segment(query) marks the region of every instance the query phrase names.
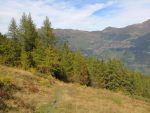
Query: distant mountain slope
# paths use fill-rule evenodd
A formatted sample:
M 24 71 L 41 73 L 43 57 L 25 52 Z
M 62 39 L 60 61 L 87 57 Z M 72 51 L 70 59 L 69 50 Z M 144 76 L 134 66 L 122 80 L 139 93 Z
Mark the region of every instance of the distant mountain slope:
M 117 28 L 109 27 L 105 29 L 102 31 L 92 31 L 94 32 L 83 31 L 67 29 L 55 29 L 54 32 L 56 36 L 61 38 L 64 40 L 65 40 L 69 41 L 73 48 L 77 46 L 81 48 L 85 48 L 87 49 L 91 48 L 95 49 L 106 48 L 128 48 L 132 46 L 131 41 L 132 40 L 142 36 L 149 32 L 150 32 L 150 20 L 147 21 L 140 24 L 131 25 L 124 28 Z M 87 46 L 93 46 L 91 47 L 84 47 Z
M 133 42 L 134 47 L 130 48 L 130 49 L 136 56 L 137 63 L 138 61 L 141 65 L 143 63 L 149 65 L 150 66 L 149 64 L 150 60 L 150 32 L 148 33 L 147 34 L 143 36 L 138 38 L 139 39 L 133 40 L 132 44 Z
M 150 20 L 148 20 L 144 22 L 143 23 L 131 25 L 123 28 L 115 28 L 109 27 L 105 29 L 102 31 L 104 34 L 105 35 L 115 34 L 117 38 L 117 34 L 118 35 L 122 35 L 129 36 L 126 38 L 136 38 L 145 34 L 149 32 L 150 32 Z M 122 37 L 118 37 L 120 39 L 118 40 L 122 39 Z
M 137 63 L 139 68 L 137 69 L 141 71 L 140 69 L 141 65 L 144 65 L 144 68 L 147 68 L 148 65 L 150 65 L 149 61 L 149 59 L 147 59 L 149 56 L 149 50 L 144 51 L 146 50 L 145 49 L 149 49 L 148 46 L 149 45 L 150 45 L 147 41 L 149 36 L 150 28 L 150 20 L 148 20 L 144 22 L 143 23 L 131 25 L 123 28 L 120 28 L 108 27 L 105 29 L 101 31 L 91 31 L 93 32 L 75 30 L 67 29 L 55 29 L 54 32 L 57 37 L 61 39 L 62 42 L 67 41 L 68 41 L 72 49 L 79 48 L 86 54 L 92 54 L 98 57 L 99 58 L 105 58 L 118 57 L 124 60 L 126 64 L 130 66 L 134 62 L 135 65 L 130 67 L 135 67 L 137 61 Z M 123 55 L 127 54 L 128 52 L 129 56 L 132 56 L 132 60 L 128 61 L 128 58 Z M 145 58 L 145 61 L 142 60 L 142 57 Z M 148 73 L 146 72 L 145 72 L 146 74 Z M 145 64 L 146 61 L 146 65 Z

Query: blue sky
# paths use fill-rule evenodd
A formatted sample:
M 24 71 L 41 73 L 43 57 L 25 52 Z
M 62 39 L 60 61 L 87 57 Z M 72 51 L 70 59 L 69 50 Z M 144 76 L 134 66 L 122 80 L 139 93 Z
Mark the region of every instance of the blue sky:
M 23 12 L 29 13 L 30 12 L 37 27 L 41 27 L 43 20 L 47 15 L 50 19 L 53 27 L 56 28 L 74 29 L 85 30 L 90 31 L 101 30 L 109 26 L 116 27 L 123 27 L 128 25 L 142 22 L 148 19 L 150 19 L 150 0 L 0 0 L 0 32 L 5 33 L 7 32 L 9 22 L 13 16 L 16 20 L 19 25 L 19 20 Z

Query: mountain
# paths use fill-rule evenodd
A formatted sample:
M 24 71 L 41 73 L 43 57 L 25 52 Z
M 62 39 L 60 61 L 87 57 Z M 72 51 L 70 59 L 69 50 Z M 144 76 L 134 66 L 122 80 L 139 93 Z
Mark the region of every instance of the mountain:
M 119 28 L 109 27 L 101 31 L 91 31 L 93 32 L 68 29 L 55 29 L 54 32 L 55 34 L 62 42 L 67 41 L 70 45 L 72 49 L 80 48 L 85 55 L 92 54 L 97 57 L 99 58 L 103 58 L 104 59 L 117 57 L 124 61 L 126 65 L 135 70 L 140 71 L 146 74 L 150 73 L 149 69 L 148 69 L 150 65 L 149 60 L 149 45 L 150 45 L 147 41 L 149 40 L 150 36 L 150 20 L 148 20 L 144 22 L 143 23 L 131 25 L 123 28 Z
M 64 83 L 60 81 L 55 79 L 51 76 L 50 75 L 48 76 L 44 75 L 40 76 L 39 73 L 34 73 L 22 70 L 16 68 L 12 68 L 0 65 L 0 89 L 1 87 L 0 94 L 0 113 L 132 113 L 149 113 L 150 111 L 149 107 L 150 103 L 145 101 L 143 100 L 145 99 L 136 99 L 130 96 L 124 95 L 120 92 L 115 92 L 104 89 L 98 89 L 85 86 L 82 86 L 78 84 Z

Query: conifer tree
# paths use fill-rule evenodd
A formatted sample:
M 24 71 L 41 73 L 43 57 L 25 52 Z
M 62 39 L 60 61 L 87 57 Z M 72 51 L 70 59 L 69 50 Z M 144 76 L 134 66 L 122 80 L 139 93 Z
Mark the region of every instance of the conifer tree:
M 63 76 L 62 78 L 63 78 L 68 81 L 70 81 L 70 79 L 73 75 L 73 55 L 69 48 L 67 43 L 65 42 L 62 49 L 61 54 L 61 65 L 60 63 L 61 68 L 61 72 Z
M 12 18 L 12 19 L 9 26 L 8 32 L 8 36 L 10 39 L 10 41 L 9 41 L 11 44 L 11 49 L 10 50 L 12 54 L 11 53 L 12 58 L 11 58 L 13 62 L 12 61 L 12 65 L 15 65 L 16 66 L 20 64 L 20 60 L 19 62 L 20 58 L 20 54 L 21 48 L 20 50 L 21 46 L 20 48 L 19 35 L 19 30 L 17 26 L 16 22 L 14 18 Z
M 17 41 L 11 38 L 7 38 L 6 36 L 1 35 L 0 38 L 0 62 L 3 64 L 14 66 L 20 65 L 19 64 L 20 51 L 20 47 Z
M 38 70 L 43 73 L 50 73 L 54 75 L 57 71 L 59 71 L 60 60 L 58 59 L 60 59 L 59 54 L 57 48 L 53 47 L 54 46 L 49 46 L 46 48 L 40 44 L 42 43 L 41 42 L 37 45 L 41 45 L 42 46 L 38 46 L 33 52 L 32 55 L 35 62 L 35 64 Z
M 10 45 L 8 39 L 3 35 L 0 33 L 0 62 L 1 64 L 5 64 L 7 61 L 7 56 L 6 58 L 7 53 L 7 49 L 9 52 L 10 47 L 9 49 Z
M 44 62 L 43 64 L 44 60 L 45 54 L 45 51 L 44 53 L 45 49 L 42 44 L 40 40 L 37 40 L 37 44 L 36 47 L 37 45 L 36 49 L 34 49 L 33 53 L 32 51 L 33 60 L 35 61 L 35 65 L 38 70 L 39 71 L 43 73 Z
M 90 85 L 93 87 L 104 87 L 104 83 L 102 82 L 104 82 L 105 70 L 105 66 L 104 62 L 97 59 L 92 56 L 91 56 L 87 59 L 88 63 L 88 68 L 90 80 Z
M 40 34 L 43 42 L 45 46 L 48 46 L 50 44 L 51 45 L 55 45 L 56 43 L 56 39 L 53 33 L 51 26 L 51 22 L 50 22 L 48 17 L 47 16 L 43 23 L 42 29 L 42 33 Z
M 27 17 L 26 14 L 23 14 L 20 25 L 20 33 L 22 46 L 23 50 L 23 54 L 24 53 L 26 52 L 27 56 L 27 60 L 29 64 L 28 65 L 29 67 L 33 67 L 35 65 L 35 61 L 33 59 L 32 53 L 35 48 L 36 50 L 36 43 L 38 36 L 36 29 L 36 28 L 33 22 L 30 13 Z
M 19 35 L 21 39 L 22 46 L 26 45 L 25 44 L 25 40 L 27 33 L 27 16 L 24 12 L 20 21 L 19 31 Z
M 26 35 L 27 43 L 28 48 L 27 46 L 28 49 L 27 50 L 31 51 L 36 48 L 36 41 L 38 37 L 38 35 L 36 29 L 36 28 L 33 22 L 30 14 L 28 15 L 27 26 L 27 37 Z
M 9 26 L 8 32 L 8 36 L 13 39 L 16 40 L 20 37 L 17 36 L 19 35 L 18 28 L 16 22 L 14 18 L 13 17 Z
M 79 49 L 74 53 L 73 64 L 73 74 L 72 81 L 75 82 L 86 85 L 90 84 L 89 83 L 89 75 L 86 61 L 84 57 L 82 55 Z
M 134 72 L 130 72 L 130 75 L 132 76 L 130 76 L 133 82 L 135 92 L 139 95 L 142 95 L 143 91 L 143 87 L 142 86 L 143 82 L 142 79 L 143 79 L 141 74 L 139 73 Z
M 33 22 L 30 13 L 27 17 L 26 14 L 23 14 L 20 25 L 20 32 L 22 40 L 22 44 L 24 47 L 26 51 L 32 51 L 35 47 L 36 49 L 36 40 L 38 37 L 37 33 L 36 28 Z
M 28 53 L 25 51 L 25 49 L 22 48 L 21 53 L 21 64 L 22 68 L 27 69 L 29 68 Z

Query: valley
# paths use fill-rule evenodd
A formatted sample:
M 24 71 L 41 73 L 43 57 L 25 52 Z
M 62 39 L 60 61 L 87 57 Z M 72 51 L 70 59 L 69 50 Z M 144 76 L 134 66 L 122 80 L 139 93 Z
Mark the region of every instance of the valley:
M 149 44 L 150 36 L 150 20 L 148 20 L 144 22 L 143 23 L 131 25 L 123 28 L 117 28 L 109 27 L 101 31 L 90 31 L 92 32 L 87 31 L 83 31 L 68 29 L 55 29 L 54 32 L 56 36 L 59 39 L 63 42 L 67 41 L 72 49 L 73 50 L 80 48 L 81 50 L 85 55 L 86 56 L 91 54 L 95 56 L 100 59 L 117 58 L 118 58 L 123 61 L 126 65 L 128 67 L 135 70 L 143 73 L 147 75 L 149 75 L 150 71 L 149 70 L 150 62 L 149 64 L 150 58 L 150 48 L 149 50 L 150 42 Z

